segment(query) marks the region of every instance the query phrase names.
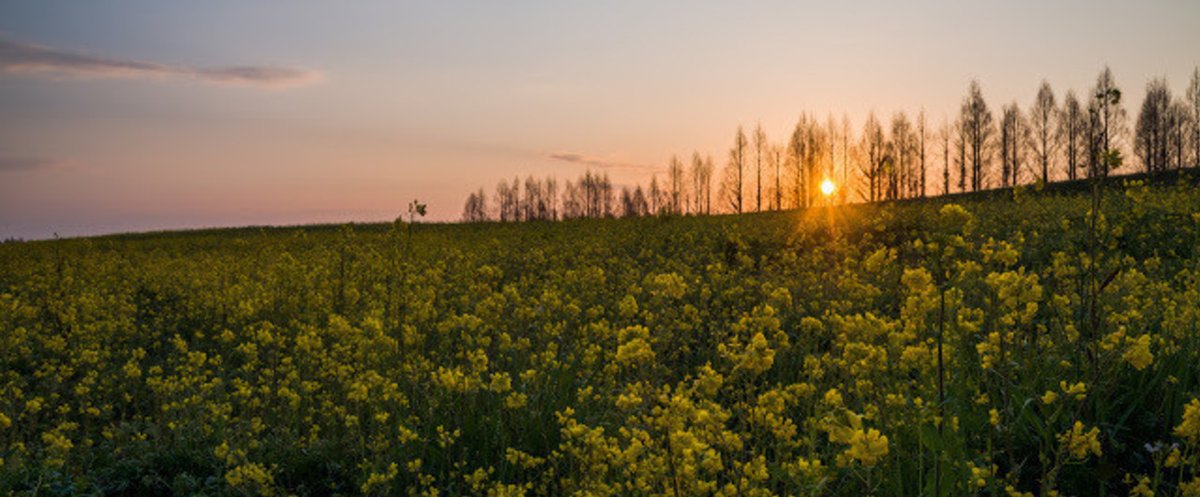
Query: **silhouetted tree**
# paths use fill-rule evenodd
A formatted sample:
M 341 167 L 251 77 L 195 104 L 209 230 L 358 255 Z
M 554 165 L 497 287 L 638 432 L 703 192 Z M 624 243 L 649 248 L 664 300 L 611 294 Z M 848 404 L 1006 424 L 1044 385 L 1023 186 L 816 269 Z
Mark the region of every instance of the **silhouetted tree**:
M 926 196 L 927 158 L 927 147 L 926 142 L 928 134 L 927 129 L 927 122 L 925 110 L 923 108 L 918 115 L 917 126 L 917 148 L 919 164 L 919 196 L 923 198 Z
M 1044 183 L 1049 181 L 1052 162 L 1059 147 L 1061 126 L 1057 124 L 1058 111 L 1053 91 L 1047 81 L 1043 80 L 1034 101 L 1029 111 L 1030 147 L 1033 153 L 1033 158 L 1041 168 L 1041 179 Z
M 1167 169 L 1172 149 L 1169 137 L 1175 124 L 1172 114 L 1172 97 L 1169 88 L 1164 78 L 1155 78 L 1147 83 L 1146 92 L 1135 126 L 1134 151 L 1141 161 L 1145 172 L 1163 171 Z
M 773 193 L 774 201 L 773 210 L 782 210 L 782 177 L 784 158 L 784 148 L 780 145 L 772 145 L 770 148 L 770 164 L 774 172 L 774 188 Z
M 1186 105 L 1189 110 L 1189 117 L 1191 132 L 1191 143 L 1192 159 L 1191 166 L 1195 167 L 1200 166 L 1200 67 L 1194 68 L 1194 70 L 1186 92 Z
M 684 170 L 682 164 L 676 156 L 672 156 L 669 163 L 668 170 L 668 205 L 667 212 L 674 214 L 682 214 L 685 191 Z
M 1058 122 L 1059 128 L 1059 134 L 1062 140 L 1064 156 L 1066 161 L 1066 168 L 1069 180 L 1076 180 L 1079 172 L 1085 165 L 1088 120 L 1087 116 L 1074 91 L 1069 90 L 1065 96 Z
M 744 209 L 745 156 L 747 145 L 747 138 L 741 126 L 738 126 L 734 143 L 729 152 L 729 157 L 721 187 L 722 194 L 725 198 L 728 208 L 737 213 L 742 213 Z
M 463 222 L 480 222 L 488 220 L 487 208 L 486 203 L 487 203 L 484 191 L 481 187 L 477 192 L 471 193 L 468 197 L 464 207 L 462 218 Z
M 802 115 L 795 126 L 788 141 L 787 150 L 787 162 L 790 176 L 792 180 L 790 190 L 793 196 L 793 208 L 799 208 L 804 206 L 805 197 L 804 193 L 805 189 L 804 158 L 806 154 L 807 142 L 805 138 L 806 117 Z
M 1120 146 L 1127 127 L 1127 116 L 1122 103 L 1122 94 L 1115 82 L 1110 69 L 1106 66 L 1099 75 L 1091 93 L 1088 113 L 1089 121 L 1089 176 L 1106 176 L 1110 173 L 1108 161 L 1103 158 L 1111 151 L 1120 151 Z
M 961 114 L 961 124 L 963 128 L 969 160 L 971 187 L 971 191 L 977 191 L 983 188 L 986 173 L 991 160 L 992 141 L 995 134 L 994 117 L 987 105 L 978 81 L 971 80 L 968 90 L 968 94 L 962 105 Z
M 903 198 L 909 195 L 910 178 L 913 166 L 914 135 L 910 121 L 905 112 L 901 111 L 893 116 L 891 129 L 890 154 L 892 159 L 890 163 L 892 167 L 888 175 L 888 183 L 886 198 L 891 199 Z
M 864 159 L 861 169 L 862 174 L 867 182 L 867 194 L 864 199 L 873 202 L 880 199 L 881 183 L 886 155 L 886 145 L 882 127 L 872 110 L 864 124 L 861 147 Z
M 1024 119 L 1017 103 L 1013 102 L 1007 106 L 1003 107 L 1000 130 L 1001 173 L 1001 186 L 1007 187 L 1018 185 L 1024 160 L 1024 145 L 1029 139 Z
M 763 185 L 762 176 L 764 157 L 767 147 L 767 137 L 760 123 L 756 125 L 753 137 L 753 144 L 755 155 L 756 181 L 756 194 L 755 211 L 762 211 L 762 187 Z
M 947 120 L 943 118 L 943 122 L 939 129 L 937 136 L 941 147 L 943 162 L 942 180 L 943 184 L 942 195 L 948 195 L 950 191 L 950 162 L 951 143 L 953 132 L 951 123 Z

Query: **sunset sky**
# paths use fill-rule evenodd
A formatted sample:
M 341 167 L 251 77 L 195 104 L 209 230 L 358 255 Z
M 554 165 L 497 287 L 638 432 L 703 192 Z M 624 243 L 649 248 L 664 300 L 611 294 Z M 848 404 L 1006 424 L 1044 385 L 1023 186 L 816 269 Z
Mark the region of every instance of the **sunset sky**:
M 1104 64 L 1112 68 L 1133 120 L 1147 79 L 1163 75 L 1178 94 L 1200 60 L 1200 1 L 827 2 L 555 1 L 466 2 L 0 1 L 0 237 L 38 238 L 187 227 L 391 220 L 415 197 L 428 203 L 430 220 L 457 220 L 467 194 L 482 186 L 490 193 L 498 180 L 531 174 L 572 179 L 589 167 L 606 170 L 617 184 L 645 183 L 674 154 L 711 153 L 720 168 L 736 126 L 762 123 L 773 140 L 786 136 L 800 112 L 849 116 L 856 131 L 871 108 L 882 116 L 925 108 L 935 125 L 955 112 L 970 79 L 978 77 L 993 111 L 1013 100 L 1028 108 L 1043 77 L 1060 97 L 1066 89 L 1087 90 Z

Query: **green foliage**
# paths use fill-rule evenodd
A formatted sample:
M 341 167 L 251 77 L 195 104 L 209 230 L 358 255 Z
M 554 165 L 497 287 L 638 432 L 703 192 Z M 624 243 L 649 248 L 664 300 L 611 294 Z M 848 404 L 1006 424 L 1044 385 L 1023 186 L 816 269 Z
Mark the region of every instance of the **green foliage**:
M 1028 192 L 1005 199 L 919 202 L 729 216 L 577 220 L 558 223 L 434 225 L 412 232 L 393 225 L 202 231 L 0 245 L 0 494 L 398 495 L 877 495 L 1124 494 L 1142 483 L 1162 495 L 1178 495 L 1195 481 L 1200 453 L 1200 317 L 1200 192 L 1188 185 L 1152 187 L 1136 183 L 1103 193 L 1091 260 L 1090 195 Z M 1097 275 L 1097 329 L 1091 330 L 1092 271 Z M 414 201 L 409 217 L 425 213 Z

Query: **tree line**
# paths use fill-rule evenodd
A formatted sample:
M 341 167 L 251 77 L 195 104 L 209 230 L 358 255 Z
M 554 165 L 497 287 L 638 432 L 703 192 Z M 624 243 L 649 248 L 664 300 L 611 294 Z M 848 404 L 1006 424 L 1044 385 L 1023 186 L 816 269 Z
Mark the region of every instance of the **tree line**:
M 994 114 L 977 79 L 970 81 L 957 114 L 932 127 L 923 109 L 913 119 L 904 110 L 882 120 L 872 110 L 856 135 L 847 116 L 820 118 L 802 112 L 790 135 L 773 141 L 759 124 L 749 135 L 738 125 L 715 186 L 713 158 L 693 151 L 689 165 L 672 155 L 660 180 L 658 173 L 645 185 L 614 186 L 607 174 L 587 171 L 574 182 L 568 180 L 560 194 L 555 178 L 530 178 L 499 182 L 491 202 L 482 188 L 468 196 L 463 215 L 463 221 L 514 221 L 682 214 L 736 213 L 803 208 L 827 203 L 872 202 L 1015 186 L 1020 184 L 1101 177 L 1110 174 L 1111 154 L 1135 155 L 1142 171 L 1155 172 L 1200 165 L 1200 67 L 1193 70 L 1187 89 L 1175 96 L 1164 78 L 1153 78 L 1146 84 L 1145 97 L 1131 130 L 1122 94 L 1109 67 L 1105 67 L 1085 94 L 1069 89 L 1059 98 L 1049 83 L 1043 79 L 1030 106 L 1024 110 L 1016 100 L 1000 106 Z M 824 199 L 819 185 L 827 179 L 838 185 L 837 194 Z

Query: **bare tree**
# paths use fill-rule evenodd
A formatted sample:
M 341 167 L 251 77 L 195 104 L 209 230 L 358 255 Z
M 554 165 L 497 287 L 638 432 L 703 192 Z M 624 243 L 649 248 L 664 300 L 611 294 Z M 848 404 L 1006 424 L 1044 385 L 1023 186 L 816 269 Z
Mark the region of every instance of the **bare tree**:
M 747 144 L 747 138 L 741 126 L 739 126 L 736 133 L 734 143 L 729 152 L 729 159 L 721 186 L 721 190 L 730 209 L 737 213 L 742 213 L 744 209 L 745 156 Z
M 668 211 L 673 214 L 683 214 L 683 198 L 685 194 L 684 176 L 684 172 L 682 164 L 676 156 L 672 156 L 668 168 L 669 191 L 668 196 Z
M 978 81 L 972 80 L 969 85 L 968 94 L 962 105 L 961 114 L 961 121 L 965 139 L 965 143 L 969 156 L 969 163 L 971 178 L 971 191 L 977 191 L 982 189 L 988 167 L 990 163 L 993 138 L 995 134 L 994 117 L 987 105 Z
M 1147 83 L 1146 94 L 1135 125 L 1134 150 L 1141 161 L 1145 172 L 1155 172 L 1167 170 L 1172 147 L 1168 139 L 1174 125 L 1171 106 L 1172 98 L 1169 88 L 1164 78 L 1155 78 Z
M 543 186 L 543 197 L 546 203 L 547 212 L 546 219 L 553 221 L 558 220 L 559 213 L 558 204 L 558 200 L 557 179 L 550 177 L 545 179 Z
M 784 148 L 780 145 L 772 145 L 770 148 L 770 163 L 774 171 L 774 189 L 773 193 L 774 201 L 773 210 L 782 210 L 782 168 L 784 161 Z
M 806 128 L 806 116 L 802 115 L 798 121 L 789 139 L 787 149 L 788 156 L 787 160 L 792 181 L 790 189 L 793 196 L 793 208 L 799 208 L 804 207 L 805 197 L 804 193 L 806 186 L 804 180 L 804 157 L 807 153 L 807 142 L 805 138 Z
M 1024 145 L 1028 140 L 1028 135 L 1022 114 L 1016 102 L 1003 107 L 1000 131 L 1001 172 L 1001 187 L 1016 186 L 1019 182 L 1021 170 L 1023 165 Z
M 485 193 L 481 187 L 477 192 L 474 192 L 469 195 L 465 204 L 462 219 L 465 222 L 482 222 L 488 220 Z
M 1195 123 L 1192 121 L 1186 101 L 1179 97 L 1171 104 L 1170 115 L 1171 128 L 1168 133 L 1169 161 L 1168 165 L 1173 164 L 1176 169 L 1183 169 L 1186 160 L 1185 153 L 1188 136 Z
M 1085 165 L 1084 159 L 1086 152 L 1086 143 L 1088 120 L 1084 110 L 1074 92 L 1070 90 L 1065 95 L 1063 104 L 1058 121 L 1059 131 L 1063 146 L 1063 154 L 1066 161 L 1066 168 L 1069 180 L 1076 180 L 1079 172 Z
M 905 112 L 901 111 L 893 116 L 891 131 L 891 168 L 888 175 L 886 198 L 891 199 L 902 198 L 908 196 L 910 183 L 909 178 L 912 174 L 912 160 L 914 145 L 914 135 L 910 121 Z
M 1059 132 L 1061 128 L 1056 121 L 1059 114 L 1056 105 L 1055 96 L 1049 83 L 1043 79 L 1034 102 L 1029 111 L 1029 125 L 1031 132 L 1030 148 L 1033 152 L 1034 157 L 1041 169 L 1041 182 L 1048 182 L 1052 162 L 1056 154 L 1061 140 Z
M 707 215 L 712 213 L 711 206 L 712 178 L 715 169 L 711 155 L 706 155 L 704 165 L 704 178 L 703 182 L 704 204 L 704 213 Z
M 648 196 L 647 200 L 650 214 L 656 215 L 661 213 L 662 208 L 662 192 L 658 184 L 657 175 L 652 176 L 648 191 Z
M 695 214 L 703 213 L 704 187 L 704 162 L 699 153 L 694 151 L 692 156 L 690 174 L 692 194 L 691 195 L 692 201 L 690 207 L 690 211 Z
M 756 179 L 756 196 L 755 211 L 762 211 L 762 188 L 763 184 L 762 179 L 763 161 L 767 146 L 767 137 L 760 123 L 756 125 L 753 137 L 753 144 L 755 155 Z
M 867 182 L 867 191 L 864 199 L 873 202 L 880 199 L 881 182 L 884 162 L 886 155 L 886 144 L 881 126 L 873 111 L 871 111 L 865 123 L 861 139 L 862 143 L 861 148 L 865 159 L 860 169 Z
M 1186 104 L 1190 114 L 1192 159 L 1191 166 L 1196 167 L 1200 167 L 1200 67 L 1194 68 L 1194 70 L 1186 92 Z
M 917 127 L 917 140 L 916 149 L 918 154 L 919 166 L 919 196 L 923 198 L 926 196 L 927 158 L 927 147 L 926 143 L 928 134 L 926 113 L 923 108 L 918 114 Z
M 1112 151 L 1119 151 L 1127 128 L 1127 114 L 1121 102 L 1122 93 L 1115 82 L 1110 69 L 1106 66 L 1100 73 L 1090 94 L 1089 113 L 1090 132 L 1089 175 L 1107 176 L 1110 172 L 1108 163 L 1102 156 Z
M 951 122 L 943 118 L 943 122 L 937 134 L 938 139 L 941 146 L 943 165 L 942 177 L 943 183 L 942 195 L 948 195 L 950 191 L 950 162 L 951 140 L 953 133 Z
M 851 160 L 849 147 L 851 131 L 851 124 L 847 115 L 843 113 L 841 124 L 842 129 L 841 133 L 843 154 L 842 159 L 842 186 L 839 190 L 842 202 L 846 202 L 846 195 L 850 188 L 849 178 L 850 164 Z

